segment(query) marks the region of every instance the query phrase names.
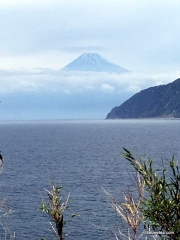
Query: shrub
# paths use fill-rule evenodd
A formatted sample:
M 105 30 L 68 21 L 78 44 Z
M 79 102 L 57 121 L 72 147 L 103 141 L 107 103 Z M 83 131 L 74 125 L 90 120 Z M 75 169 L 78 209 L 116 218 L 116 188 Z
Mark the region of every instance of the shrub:
M 178 164 L 175 160 L 173 156 L 169 163 L 169 167 L 170 173 L 166 171 L 166 168 L 160 169 L 153 169 L 153 160 L 149 158 L 145 161 L 143 157 L 138 161 L 131 153 L 131 152 L 124 148 L 124 156 L 131 164 L 141 177 L 145 185 L 146 195 L 148 196 L 143 197 L 141 207 L 140 209 L 143 217 L 142 219 L 144 223 L 147 228 L 152 228 L 156 232 L 162 232 L 165 234 L 158 234 L 164 239 L 169 239 L 180 240 L 180 174 Z

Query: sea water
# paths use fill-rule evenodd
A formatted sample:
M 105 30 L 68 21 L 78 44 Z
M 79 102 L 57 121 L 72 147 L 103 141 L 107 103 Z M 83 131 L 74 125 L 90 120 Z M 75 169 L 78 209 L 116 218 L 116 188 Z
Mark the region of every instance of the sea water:
M 50 189 L 50 183 L 56 183 L 57 185 L 64 186 L 63 195 L 64 202 L 70 192 L 69 210 L 65 211 L 64 218 L 67 219 L 74 213 L 80 215 L 67 224 L 65 231 L 68 235 L 67 239 L 72 240 L 78 239 L 83 240 L 87 239 L 96 240 L 94 239 L 104 240 L 115 239 L 110 230 L 116 231 L 118 227 L 127 232 L 127 227 L 110 206 L 107 197 L 101 188 L 105 189 L 116 198 L 121 201 L 122 199 L 122 192 L 134 187 L 133 170 L 122 155 L 123 150 L 122 147 L 129 149 L 136 157 L 140 157 L 145 154 L 153 159 L 156 165 L 162 168 L 163 162 L 170 158 L 174 155 L 177 161 L 180 156 L 180 120 L 155 120 L 84 120 L 17 122 L 0 122 L 0 148 L 4 157 L 4 170 L 0 175 L 0 195 L 1 199 L 6 198 L 7 202 L 8 210 L 12 209 L 14 211 L 6 217 L 1 216 L 1 222 L 8 227 L 11 232 L 15 232 L 17 239 L 28 239 L 37 240 L 47 236 L 53 236 L 50 232 L 51 227 L 49 223 L 51 219 L 40 211 L 41 201 L 46 198 L 46 193 L 44 189 Z M 3 233 L 2 227 L 0 232 Z

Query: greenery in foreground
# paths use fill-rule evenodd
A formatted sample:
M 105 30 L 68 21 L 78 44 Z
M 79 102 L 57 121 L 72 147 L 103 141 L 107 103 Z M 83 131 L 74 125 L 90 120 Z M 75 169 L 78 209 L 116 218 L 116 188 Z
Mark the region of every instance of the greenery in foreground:
M 140 218 L 143 223 L 147 229 L 153 229 L 154 232 L 163 232 L 164 234 L 157 234 L 163 239 L 169 239 L 180 240 L 180 174 L 178 165 L 173 156 L 169 163 L 168 170 L 171 171 L 167 173 L 165 166 L 162 170 L 157 169 L 153 169 L 153 159 L 144 160 L 143 156 L 139 161 L 131 154 L 131 152 L 124 148 L 124 157 L 128 160 L 135 170 L 139 175 L 138 186 L 144 185 L 145 189 L 146 197 L 140 196 L 138 205 L 134 204 L 136 205 L 140 211 Z M 165 234 L 166 233 L 173 233 L 171 234 Z
M 149 158 L 145 161 L 143 156 L 141 159 L 137 159 L 132 155 L 130 151 L 124 148 L 124 152 L 123 155 L 128 162 L 133 166 L 136 175 L 137 189 L 137 193 L 138 197 L 135 201 L 131 191 L 123 192 L 124 202 L 120 202 L 109 194 L 104 188 L 103 190 L 108 197 L 111 205 L 119 216 L 127 223 L 127 234 L 118 227 L 118 234 L 113 231 L 108 231 L 113 235 L 116 240 L 123 239 L 131 240 L 142 239 L 145 237 L 144 232 L 138 237 L 138 228 L 142 222 L 146 231 L 153 231 L 157 233 L 157 236 L 153 235 L 153 239 L 158 239 L 158 235 L 162 239 L 180 240 L 180 174 L 178 164 L 173 157 L 169 162 L 169 166 L 160 170 L 153 168 L 153 160 Z M 64 226 L 70 219 L 77 215 L 73 214 L 66 222 L 63 218 L 64 211 L 68 210 L 69 195 L 64 203 L 62 200 L 62 188 L 51 184 L 51 189 L 49 190 L 45 189 L 48 199 L 47 201 L 42 200 L 41 208 L 42 212 L 48 214 L 52 221 L 51 225 L 52 231 L 56 239 L 60 240 L 65 239 Z M 2 220 L 0 222 L 5 232 L 3 239 L 15 239 L 15 233 L 11 234 L 8 228 L 4 226 Z M 1 202 L 1 218 L 2 216 L 2 207 L 4 204 L 4 199 Z M 3 213 L 8 214 L 12 211 Z M 2 166 L 0 166 L 0 170 L 2 171 Z M 4 164 L 2 160 L 1 165 Z
M 65 221 L 63 216 L 64 212 L 65 211 L 69 208 L 68 204 L 69 200 L 69 194 L 65 202 L 62 201 L 62 191 L 63 187 L 62 186 L 58 187 L 54 185 L 51 184 L 51 189 L 50 191 L 46 189 L 45 189 L 47 193 L 48 197 L 48 201 L 44 201 L 43 199 L 41 206 L 41 209 L 43 213 L 47 213 L 50 217 L 53 222 L 53 223 L 49 223 L 51 224 L 51 228 L 53 233 L 56 237 L 56 239 L 61 240 L 65 239 L 65 235 L 66 236 L 63 230 L 64 227 L 66 223 L 68 223 L 73 217 L 77 216 L 76 214 L 72 214 L 70 218 L 69 219 Z M 43 239 L 46 240 L 46 238 Z

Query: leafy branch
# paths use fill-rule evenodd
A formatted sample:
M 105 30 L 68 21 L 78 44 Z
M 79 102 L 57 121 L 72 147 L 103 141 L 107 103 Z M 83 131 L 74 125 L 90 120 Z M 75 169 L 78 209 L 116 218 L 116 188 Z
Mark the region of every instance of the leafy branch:
M 158 169 L 154 170 L 152 166 L 153 164 L 153 160 L 149 158 L 145 162 L 142 157 L 139 161 L 132 155 L 130 151 L 124 148 L 124 156 L 131 164 L 134 168 L 141 176 L 145 184 L 145 189 L 149 197 L 143 198 L 141 210 L 143 217 L 144 224 L 148 227 L 152 227 L 152 229 L 156 231 L 167 232 L 172 232 L 173 234 L 166 235 L 165 238 L 161 233 L 160 236 L 164 239 L 169 239 L 180 240 L 180 176 L 178 164 L 175 160 L 174 155 L 169 163 L 169 167 L 171 171 L 170 176 L 166 173 L 166 167 L 161 170 Z
M 65 211 L 70 207 L 68 206 L 69 200 L 69 194 L 65 202 L 62 201 L 62 194 L 61 194 L 63 187 L 61 186 L 58 187 L 54 185 L 51 185 L 51 190 L 44 189 L 46 190 L 48 197 L 48 202 L 42 201 L 41 205 L 41 209 L 43 213 L 47 213 L 55 224 L 55 226 L 50 222 L 51 227 L 54 233 L 58 240 L 62 240 L 65 239 L 65 235 L 63 231 L 63 229 L 66 223 L 70 221 L 73 217 L 77 216 L 76 214 L 72 214 L 70 218 L 68 220 L 64 221 L 64 211 Z

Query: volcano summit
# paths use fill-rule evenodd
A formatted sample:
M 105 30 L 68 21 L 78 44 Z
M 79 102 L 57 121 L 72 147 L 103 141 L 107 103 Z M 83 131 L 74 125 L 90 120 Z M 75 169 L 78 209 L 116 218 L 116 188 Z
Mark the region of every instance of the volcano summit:
M 67 71 L 83 71 L 100 72 L 104 72 L 113 73 L 113 72 L 121 74 L 121 73 L 130 72 L 130 71 L 126 69 L 107 60 L 100 55 L 96 53 L 84 53 L 76 59 L 67 65 L 63 68 L 60 70 Z

